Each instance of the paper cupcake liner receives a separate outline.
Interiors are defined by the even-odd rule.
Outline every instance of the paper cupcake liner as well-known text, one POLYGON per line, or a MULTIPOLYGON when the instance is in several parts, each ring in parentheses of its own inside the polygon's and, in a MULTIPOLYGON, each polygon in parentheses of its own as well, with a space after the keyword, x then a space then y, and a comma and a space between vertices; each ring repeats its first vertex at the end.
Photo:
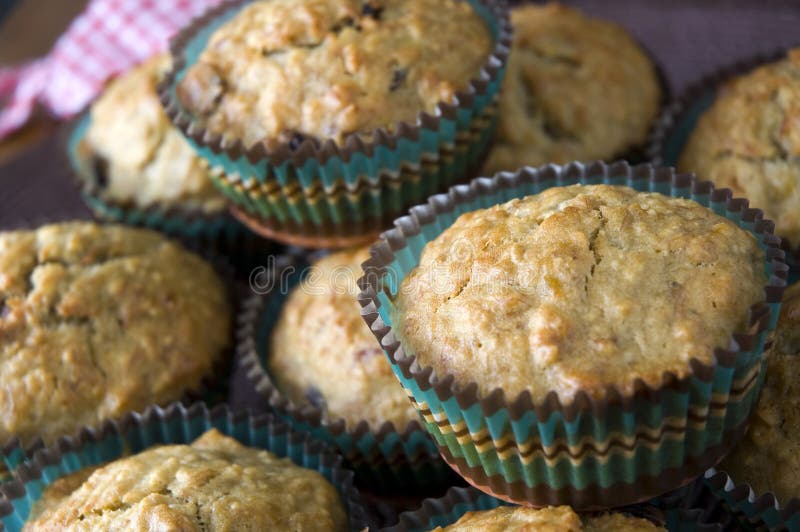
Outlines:
POLYGON ((273 271, 269 272, 271 289, 265 295, 253 295, 244 302, 237 323, 237 365, 246 372, 247 380, 273 411, 298 431, 306 433, 338 450, 345 458, 346 462, 356 473, 356 483, 373 491, 389 492, 412 488, 426 488, 451 484, 454 476, 449 467, 440 458, 436 446, 418 422, 412 422, 401 430, 389 421, 378 427, 371 427, 365 420, 352 427, 347 427, 344 418, 324 420, 322 409, 309 405, 297 405, 281 392, 273 382, 267 370, 266 362, 269 339, 282 307, 291 289, 298 284, 307 272, 308 261, 296 257, 280 256, 273 271))
MULTIPOLYGON (((664 109, 650 135, 647 152, 650 162, 655 165, 676 166, 682 152, 702 114, 713 105, 718 88, 734 78, 741 76, 760 66, 777 61, 785 57, 787 50, 782 48, 768 53, 762 54, 730 64, 708 74, 691 85, 673 102, 664 109)), ((800 281, 800 247, 792 251, 786 241, 781 244, 787 253, 786 258, 790 268, 790 283, 800 281)))
MULTIPOLYGON (((734 517, 736 526, 741 530, 754 531, 795 531, 800 530, 800 498, 794 498, 781 504, 772 493, 757 495, 748 484, 736 484, 733 479, 724 472, 711 469, 703 475, 701 480, 703 484, 711 493, 713 502, 722 504, 734 517)), ((775 465, 780 468, 780 463, 775 465)))
MULTIPOLYGON (((444 497, 436 499, 426 499, 418 510, 401 514, 396 525, 383 529, 383 532, 426 532, 438 527, 445 527, 453 524, 467 512, 488 510, 510 504, 473 488, 457 488, 449 489, 444 497)), ((683 494, 677 494, 677 499, 666 504, 662 501, 654 501, 640 506, 619 508, 615 511, 647 519, 672 531, 716 532, 724 529, 722 524, 716 522, 706 509, 694 509, 687 507, 683 494)))
POLYGON ((746 199, 732 199, 729 189, 714 190, 710 182, 697 182, 692 175, 677 174, 671 169, 641 165, 632 167, 623 162, 610 165, 601 163, 525 168, 515 174, 503 173, 452 188, 449 193, 433 197, 394 223, 396 228, 383 234, 381 241, 372 248, 372 258, 364 264, 365 276, 360 279, 362 314, 386 352, 394 370, 440 448, 443 457, 472 484, 497 497, 532 506, 567 504, 579 510, 598 510, 643 501, 685 484, 720 460, 746 428, 747 419, 763 381, 762 354, 767 334, 775 328, 787 270, 778 238, 772 235, 773 223, 762 218, 761 210, 749 209, 746 199), (478 395, 476 384, 455 385, 453 375, 436 377, 431 368, 420 368, 414 355, 406 355, 391 328, 392 297, 402 280, 417 264, 423 247, 450 226, 460 214, 536 193, 548 188, 578 183, 624 185, 639 190, 692 199, 751 232, 765 251, 766 301, 751 307, 747 330, 733 337, 730 350, 716 349, 713 365, 691 360, 689 374, 683 379, 665 371, 659 386, 653 388, 637 380, 633 394, 626 395, 609 385, 602 401, 580 391, 570 404, 562 404, 553 391, 541 403, 533 403, 529 392, 507 398, 500 388, 485 396, 478 395))
POLYGON ((157 230, 182 242, 186 247, 206 256, 226 256, 236 267, 237 273, 245 275, 265 259, 277 246, 253 233, 226 212, 210 213, 173 206, 154 206, 142 208, 104 197, 104 191, 100 184, 103 178, 98 168, 81 153, 81 146, 91 119, 90 113, 84 112, 69 131, 65 144, 76 185, 80 189, 83 200, 98 220, 157 230))
POLYGON ((259 220, 275 234, 312 236, 352 236, 384 226, 405 209, 452 184, 468 180, 478 169, 493 139, 497 118, 497 102, 510 45, 510 25, 507 6, 502 0, 467 0, 488 25, 494 44, 487 61, 465 90, 458 92, 453 103, 439 103, 434 113, 420 113, 415 122, 400 122, 393 130, 375 129, 367 142, 354 133, 339 146, 331 140, 306 139, 295 150, 286 143, 258 143, 248 149, 237 139, 227 139, 206 130, 184 109, 176 95, 176 87, 199 56, 213 32, 247 5, 247 1, 235 0, 226 2, 197 19, 170 42, 174 66, 159 88, 162 103, 168 115, 195 148, 218 172, 215 178, 220 188, 238 209, 259 220))
POLYGON ((225 405, 210 409, 200 403, 187 407, 177 403, 163 409, 154 406, 141 414, 130 414, 117 421, 109 421, 95 428, 84 428, 74 436, 61 439, 57 445, 39 450, 32 459, 19 468, 13 481, 0 485, 0 519, 7 530, 20 530, 25 523, 35 502, 40 499, 47 486, 59 478, 88 466, 100 464, 140 452, 155 445, 172 444, 188 444, 208 430, 214 428, 246 445, 268 450, 280 457, 290 458, 297 465, 317 471, 333 484, 339 493, 348 515, 350 530, 362 530, 370 524, 353 483, 353 474, 342 466, 340 457, 328 450, 325 446, 291 430, 287 425, 267 414, 255 416, 245 412, 233 412, 225 405))
MULTIPOLYGON (((231 312, 230 320, 232 333, 229 347, 213 362, 211 371, 201 381, 197 387, 185 390, 180 402, 187 405, 199 401, 214 405, 226 402, 228 395, 228 380, 235 358, 235 323, 234 317, 238 315, 241 305, 240 289, 234 281, 234 268, 225 257, 206 255, 205 259, 213 268, 225 285, 231 312)), ((8 479, 13 471, 22 463, 34 456, 36 452, 47 447, 40 436, 24 445, 17 436, 4 442, 0 441, 0 482, 8 479)), ((45 225, 87 220, 57 220, 44 217, 33 220, 20 220, 4 228, 3 231, 18 230, 28 230, 45 225)), ((101 222, 94 222, 100 225, 105 225, 101 222)))

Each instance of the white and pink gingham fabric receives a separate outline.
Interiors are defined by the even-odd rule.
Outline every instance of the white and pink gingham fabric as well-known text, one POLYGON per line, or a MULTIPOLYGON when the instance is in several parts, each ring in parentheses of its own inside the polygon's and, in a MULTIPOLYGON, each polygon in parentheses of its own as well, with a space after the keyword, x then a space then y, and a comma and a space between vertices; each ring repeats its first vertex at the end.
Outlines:
POLYGON ((67 118, 81 111, 98 93, 108 79, 166 48, 170 37, 194 18, 222 0, 91 0, 85 11, 72 22, 68 29, 57 41, 47 56, 18 67, 10 68, 0 67, 0 139, 24 125, 37 103, 55 117, 67 118))

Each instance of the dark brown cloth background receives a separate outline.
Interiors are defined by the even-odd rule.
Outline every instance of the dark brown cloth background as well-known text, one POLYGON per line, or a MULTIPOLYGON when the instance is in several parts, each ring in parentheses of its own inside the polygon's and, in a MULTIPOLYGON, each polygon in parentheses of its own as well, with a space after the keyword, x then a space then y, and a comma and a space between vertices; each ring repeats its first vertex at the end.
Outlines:
MULTIPOLYGON (((589 13, 617 21, 630 30, 662 66, 673 94, 712 69, 762 52, 800 44, 800 0, 570 0, 565 2, 583 8, 589 13)), ((69 178, 69 173, 63 153, 63 135, 53 135, 0 168, 0 228, 5 228, 22 221, 42 219, 64 219, 90 216, 69 178)))

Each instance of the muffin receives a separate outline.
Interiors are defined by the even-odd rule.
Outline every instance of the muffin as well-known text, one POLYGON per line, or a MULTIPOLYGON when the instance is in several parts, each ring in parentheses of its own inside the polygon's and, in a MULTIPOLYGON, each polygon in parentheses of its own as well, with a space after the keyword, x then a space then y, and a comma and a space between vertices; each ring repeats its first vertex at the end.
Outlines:
POLYGON ((502 506, 489 510, 467 512, 454 524, 434 530, 444 532, 501 532, 505 531, 522 532, 637 532, 665 530, 642 518, 631 517, 618 513, 612 513, 599 516, 581 517, 568 506, 548 507, 540 509, 515 506, 502 506))
POLYGON ((656 71, 648 57, 625 29, 611 22, 589 17, 576 9, 555 3, 541 5, 525 5, 513 8, 511 17, 515 31, 500 103, 500 118, 496 141, 484 169, 485 175, 514 170, 524 165, 537 166, 549 163, 565 163, 572 160, 613 159, 645 141, 649 128, 659 109, 661 92, 656 71))
POLYGON ((157 403, 165 403, 181 398, 187 390, 198 389, 219 361, 229 343, 231 311, 223 283, 207 263, 157 233, 148 230, 74 222, 44 226, 37 229, 0 233, 0 384, 0 442, 16 436, 26 445, 41 436, 48 443, 79 428, 157 403))
POLYGON ((767 361, 767 370, 764 385, 747 434, 732 453, 718 467, 729 474, 736 483, 748 483, 758 496, 771 491, 783 505, 791 499, 800 497, 800 363, 800 282, 787 289, 772 348, 765 354, 767 361))
POLYGON ((358 291, 356 281, 360 274, 362 263, 369 258, 368 248, 333 253, 316 262, 303 282, 294 288, 283 306, 271 336, 268 363, 269 372, 277 386, 296 405, 309 404, 321 410, 328 422, 342 418, 351 430, 364 419, 375 432, 385 423, 392 423, 397 431, 402 431, 410 423, 419 419, 415 409, 398 383, 381 348, 360 315, 360 308, 356 298, 358 291))
POLYGON ((764 210, 767 216, 776 222, 776 234, 788 240, 792 247, 800 246, 800 134, 800 48, 789 51, 785 59, 759 67, 751 72, 731 80, 718 89, 712 106, 702 115, 682 152, 678 165, 680 169, 696 173, 702 178, 712 180, 717 186, 731 188, 735 194, 747 196, 753 205, 764 210))
POLYGON ((347 517, 336 490, 319 472, 300 467, 265 450, 247 447, 213 429, 188 445, 167 445, 151 448, 135 455, 58 479, 45 490, 41 499, 35 504, 23 530, 93 530, 98 529, 163 530, 347 530, 347 517))
POLYGON ((210 132, 241 140, 246 147, 262 142, 269 146, 286 143, 296 150, 305 139, 332 140, 341 146, 347 136, 358 132, 367 138, 378 127, 392 131, 399 122, 414 122, 420 112, 434 112, 439 102, 449 102, 476 77, 492 49, 492 40, 486 24, 468 2, 456 0, 281 0, 253 2, 241 10, 213 34, 200 56, 177 85, 177 96, 184 107, 210 132))
POLYGON ((651 387, 660 387, 665 371, 683 377, 691 373, 690 360, 712 365, 716 348, 729 348, 732 334, 747 329, 750 307, 764 298, 764 254, 754 236, 724 217, 693 201, 609 185, 575 185, 549 188, 539 194, 463 214, 446 231, 425 245, 418 266, 403 279, 394 303, 393 328, 407 353, 414 353, 421 367, 431 367, 437 376, 453 375, 458 386, 474 381, 483 397, 501 387, 509 401, 528 390, 534 403, 542 403, 551 390, 566 405, 581 391, 601 399, 610 386, 629 396, 638 380, 651 387))
POLYGON ((156 88, 171 64, 169 54, 158 54, 112 81, 91 108, 89 123, 84 137, 78 146, 79 156, 93 172, 96 194, 108 202, 137 209, 160 208, 177 208, 209 214, 221 213, 225 206, 224 198, 215 188, 208 176, 208 163, 198 156, 179 131, 173 127, 161 106, 156 88))

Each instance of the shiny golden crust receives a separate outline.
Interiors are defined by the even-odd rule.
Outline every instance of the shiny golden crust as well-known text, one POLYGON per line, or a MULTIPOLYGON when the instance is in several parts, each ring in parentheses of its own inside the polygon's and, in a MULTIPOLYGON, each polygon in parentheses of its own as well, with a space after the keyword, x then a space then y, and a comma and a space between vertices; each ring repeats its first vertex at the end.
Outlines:
POLYGON ((78 428, 156 403, 163 404, 180 398, 189 389, 198 387, 230 340, 230 311, 224 286, 208 264, 153 231, 77 222, 46 226, 34 231, 0 232, 0 442, 17 435, 28 444, 38 435, 51 443, 57 436, 75 433, 78 428))
POLYGON ((403 279, 395 302, 394 329, 410 353, 417 353, 421 367, 433 366, 436 375, 454 374, 457 383, 476 382, 484 395, 501 386, 510 401, 526 389, 540 402, 550 390, 567 402, 581 389, 598 398, 610 384, 630 395, 636 378, 657 387, 665 371, 686 376, 692 357, 710 364, 714 347, 728 347, 732 332, 744 330, 750 305, 764 299, 764 256, 755 238, 735 224, 692 201, 639 192, 626 187, 576 185, 549 189, 541 194, 465 214, 424 249, 419 266, 403 279))
POLYGON ((460 0, 276 0, 252 3, 215 32, 197 63, 191 67, 177 88, 180 101, 213 132, 242 140, 248 147, 260 141, 289 141, 296 134, 341 142, 349 133, 368 133, 379 127, 391 128, 400 121, 415 122, 419 112, 433 112, 438 102, 451 102, 456 91, 466 88, 470 79, 477 77, 491 50, 492 43, 486 24, 467 2, 460 0))
POLYGON ((582 520, 569 506, 550 507, 539 509, 515 506, 502 506, 491 510, 468 512, 454 524, 444 528, 434 529, 443 532, 544 532, 640 532, 665 530, 644 519, 631 517, 618 513, 607 514, 596 517, 587 517, 582 520))
POLYGON ((356 299, 358 292, 356 282, 362 273, 361 264, 369 258, 368 247, 357 250, 334 253, 317 262, 305 281, 293 290, 283 308, 272 335, 269 362, 270 373, 279 388, 296 404, 311 403, 323 409, 329 419, 344 418, 351 430, 359 421, 366 420, 374 430, 387 421, 392 422, 397 430, 403 430, 409 422, 418 420, 418 415, 399 384, 380 346, 360 315, 360 307, 356 299))
POLYGON ((796 283, 786 292, 773 346, 767 353, 768 364, 765 383, 748 432, 733 453, 720 464, 719 468, 730 475, 736 484, 749 483, 758 496, 772 491, 784 506, 790 498, 800 497, 800 283, 796 283))
POLYGON ((548 163, 563 163, 575 160, 610 159, 643 142, 659 108, 660 89, 655 69, 646 55, 624 28, 610 22, 585 16, 580 10, 554 3, 543 5, 527 5, 513 9, 514 39, 501 99, 500 121, 497 139, 483 172, 489 175, 502 170, 512 171, 524 165, 536 166, 548 163))
POLYGON ((95 470, 87 477, 85 473, 59 480, 46 490, 23 529, 28 531, 151 530, 211 531, 232 530, 346 530, 346 515, 336 489, 320 473, 294 465, 289 459, 281 459, 266 451, 244 446, 212 429, 190 445, 170 445, 152 448, 133 456, 117 460, 95 470))
POLYGON ((88 164, 103 172, 107 184, 100 192, 106 198, 144 208, 155 206, 183 207, 208 212, 222 211, 225 205, 222 195, 217 192, 207 174, 207 165, 203 159, 197 156, 178 130, 173 127, 161 106, 156 90, 158 82, 169 67, 169 54, 159 54, 112 81, 91 108, 91 119, 81 151, 88 164))
POLYGON ((776 222, 776 234, 788 239, 793 246, 800 246, 800 48, 789 52, 785 59, 756 69, 749 73, 733 80, 721 87, 711 108, 702 115, 685 148, 679 162, 679 168, 696 173, 702 178, 714 181, 716 185, 732 189, 736 195, 747 197, 752 206, 763 209, 767 217, 776 222))

